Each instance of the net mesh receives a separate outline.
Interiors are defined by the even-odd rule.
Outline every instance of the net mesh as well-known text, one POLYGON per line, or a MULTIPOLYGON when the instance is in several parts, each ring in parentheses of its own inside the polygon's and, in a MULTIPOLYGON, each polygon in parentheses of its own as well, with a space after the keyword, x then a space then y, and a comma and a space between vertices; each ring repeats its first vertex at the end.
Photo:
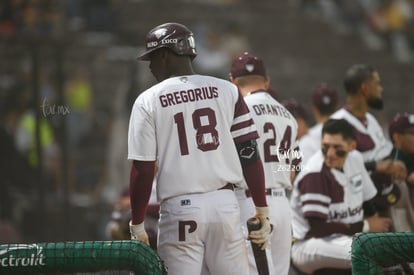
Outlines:
POLYGON ((381 274, 413 274, 414 250, 414 232, 398 232, 394 233, 361 233, 354 236, 352 246, 352 273, 356 275, 381 274))
POLYGON ((0 245, 0 274, 167 274, 165 267, 155 251, 145 244, 141 242, 128 240, 129 241, 97 241, 48 243, 24 244, 8 244, 0 245))

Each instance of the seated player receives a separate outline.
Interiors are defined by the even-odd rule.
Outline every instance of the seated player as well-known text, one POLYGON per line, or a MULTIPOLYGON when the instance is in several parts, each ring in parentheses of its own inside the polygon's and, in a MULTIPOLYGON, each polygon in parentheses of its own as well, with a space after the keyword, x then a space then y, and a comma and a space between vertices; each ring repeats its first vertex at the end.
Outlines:
POLYGON ((402 161, 405 165, 407 170, 407 176, 405 180, 399 182, 398 186, 401 191, 401 197, 397 203, 391 207, 391 218, 392 216, 395 231, 399 232, 404 231, 414 231, 414 114, 405 112, 403 113, 397 113, 394 117, 389 126, 389 136, 393 143, 393 149, 389 159, 402 161))
POLYGON ((391 219, 378 216, 372 200, 375 196, 377 191, 366 169, 361 155, 358 151, 354 150, 356 146, 352 128, 345 119, 330 119, 323 124, 322 132, 321 149, 311 157, 305 170, 300 173, 295 180, 291 198, 291 205, 293 212, 293 236, 295 240, 293 244, 291 257, 293 265, 301 271, 310 274, 342 274, 351 274, 351 252, 352 236, 357 232, 387 232, 391 225, 391 219), (325 269, 338 269, 335 273, 331 270, 327 271, 325 269))

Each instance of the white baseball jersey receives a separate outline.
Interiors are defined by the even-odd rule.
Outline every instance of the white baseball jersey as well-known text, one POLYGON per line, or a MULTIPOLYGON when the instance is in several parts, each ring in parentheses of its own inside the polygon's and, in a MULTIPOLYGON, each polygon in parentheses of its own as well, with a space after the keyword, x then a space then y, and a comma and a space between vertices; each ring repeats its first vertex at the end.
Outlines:
POLYGON ((386 157, 391 153, 392 147, 392 143, 385 137, 383 129, 373 115, 367 112, 365 116, 366 121, 364 123, 344 108, 341 109, 332 114, 331 118, 340 119, 345 119, 352 125, 355 130, 355 137, 357 144, 357 150, 362 153, 365 162, 370 161, 377 161, 382 159, 386 157))
POLYGON ((291 166, 291 161, 296 158, 300 151, 294 150, 298 127, 297 122, 288 110, 268 93, 264 91, 258 91, 250 94, 244 97, 245 101, 248 106, 253 119, 259 133, 259 138, 257 141, 259 150, 264 167, 266 188, 291 188, 290 171, 296 168, 291 166))
POLYGON ((228 183, 243 185, 243 175, 239 158, 236 150, 235 143, 246 141, 257 137, 257 131, 242 97, 235 86, 228 81, 208 76, 194 75, 169 78, 155 85, 142 93, 135 102, 131 114, 128 137, 128 159, 146 161, 158 160, 157 193, 159 201, 182 194, 201 193, 216 190, 228 183))
POLYGON ((298 141, 299 146, 301 154, 302 154, 302 164, 306 166, 306 163, 314 153, 315 154, 321 147, 322 130, 323 124, 321 123, 315 125, 309 129, 307 134, 301 137, 298 141))
MULTIPOLYGON (((267 189, 272 189, 267 196, 267 202, 270 210, 269 215, 270 222, 276 228, 276 232, 271 234, 269 246, 267 253, 270 274, 288 274, 290 262, 291 234, 291 213, 288 200, 285 193, 286 188, 291 188, 291 182, 290 178, 292 167, 292 160, 297 158, 298 151, 293 151, 296 147, 297 123, 295 119, 288 110, 265 91, 258 91, 245 96, 244 99, 249 108, 251 114, 260 136, 257 140, 259 151, 264 168, 265 176, 265 184, 267 189)), ((245 228, 247 220, 255 215, 255 209, 253 201, 251 197, 246 197, 246 193, 244 189, 235 191, 240 205, 242 226, 245 228)), ((252 250, 250 246, 250 241, 247 241, 250 267, 252 275, 257 274, 257 270, 252 250)))
POLYGON ((363 202, 373 198, 377 191, 364 166, 362 155, 356 149, 348 154, 347 158, 344 164, 343 171, 329 168, 324 164, 324 159, 321 151, 315 153, 307 163, 307 169, 300 173, 294 182, 294 186, 291 196, 291 207, 293 211, 293 237, 300 240, 304 239, 310 228, 307 219, 309 217, 318 217, 324 219, 328 222, 335 222, 347 224, 359 222, 363 220, 363 202))

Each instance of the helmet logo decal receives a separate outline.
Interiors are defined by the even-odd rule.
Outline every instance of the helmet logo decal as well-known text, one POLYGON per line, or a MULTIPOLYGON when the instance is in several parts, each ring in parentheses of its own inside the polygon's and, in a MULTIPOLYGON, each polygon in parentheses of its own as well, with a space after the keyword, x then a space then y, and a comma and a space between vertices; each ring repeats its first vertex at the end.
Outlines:
POLYGON ((246 63, 245 68, 248 72, 252 72, 254 69, 254 65, 252 64, 247 64, 246 63))
POLYGON ((166 34, 167 30, 166 28, 162 28, 160 29, 159 29, 153 32, 153 33, 157 39, 158 39, 166 34))

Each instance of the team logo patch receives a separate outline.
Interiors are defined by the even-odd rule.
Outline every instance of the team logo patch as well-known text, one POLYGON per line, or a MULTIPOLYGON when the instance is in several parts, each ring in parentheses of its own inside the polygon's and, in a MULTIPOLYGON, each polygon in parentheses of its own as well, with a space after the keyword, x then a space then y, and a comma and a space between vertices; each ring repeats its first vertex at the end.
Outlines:
POLYGON ((322 98, 322 102, 326 105, 330 104, 331 102, 331 100, 329 96, 323 96, 322 98))
POLYGON ((250 159, 254 156, 256 152, 255 147, 247 146, 249 147, 246 147, 240 150, 240 157, 246 159, 250 159))
POLYGON ((396 196, 395 195, 391 193, 391 195, 390 193, 387 197, 387 199, 390 204, 394 204, 397 200, 396 196))
POLYGON ((353 192, 357 193, 358 192, 362 189, 362 178, 361 174, 358 174, 351 177, 350 181, 352 188, 353 192))
POLYGON ((191 204, 191 200, 189 199, 183 199, 185 200, 181 200, 181 206, 190 206, 191 204))
POLYGON ((158 39, 166 34, 167 30, 166 28, 162 28, 160 29, 159 29, 153 32, 153 33, 156 37, 158 39))
POLYGON ((253 72, 254 68, 254 65, 252 64, 247 64, 246 63, 245 68, 248 72, 253 72))

